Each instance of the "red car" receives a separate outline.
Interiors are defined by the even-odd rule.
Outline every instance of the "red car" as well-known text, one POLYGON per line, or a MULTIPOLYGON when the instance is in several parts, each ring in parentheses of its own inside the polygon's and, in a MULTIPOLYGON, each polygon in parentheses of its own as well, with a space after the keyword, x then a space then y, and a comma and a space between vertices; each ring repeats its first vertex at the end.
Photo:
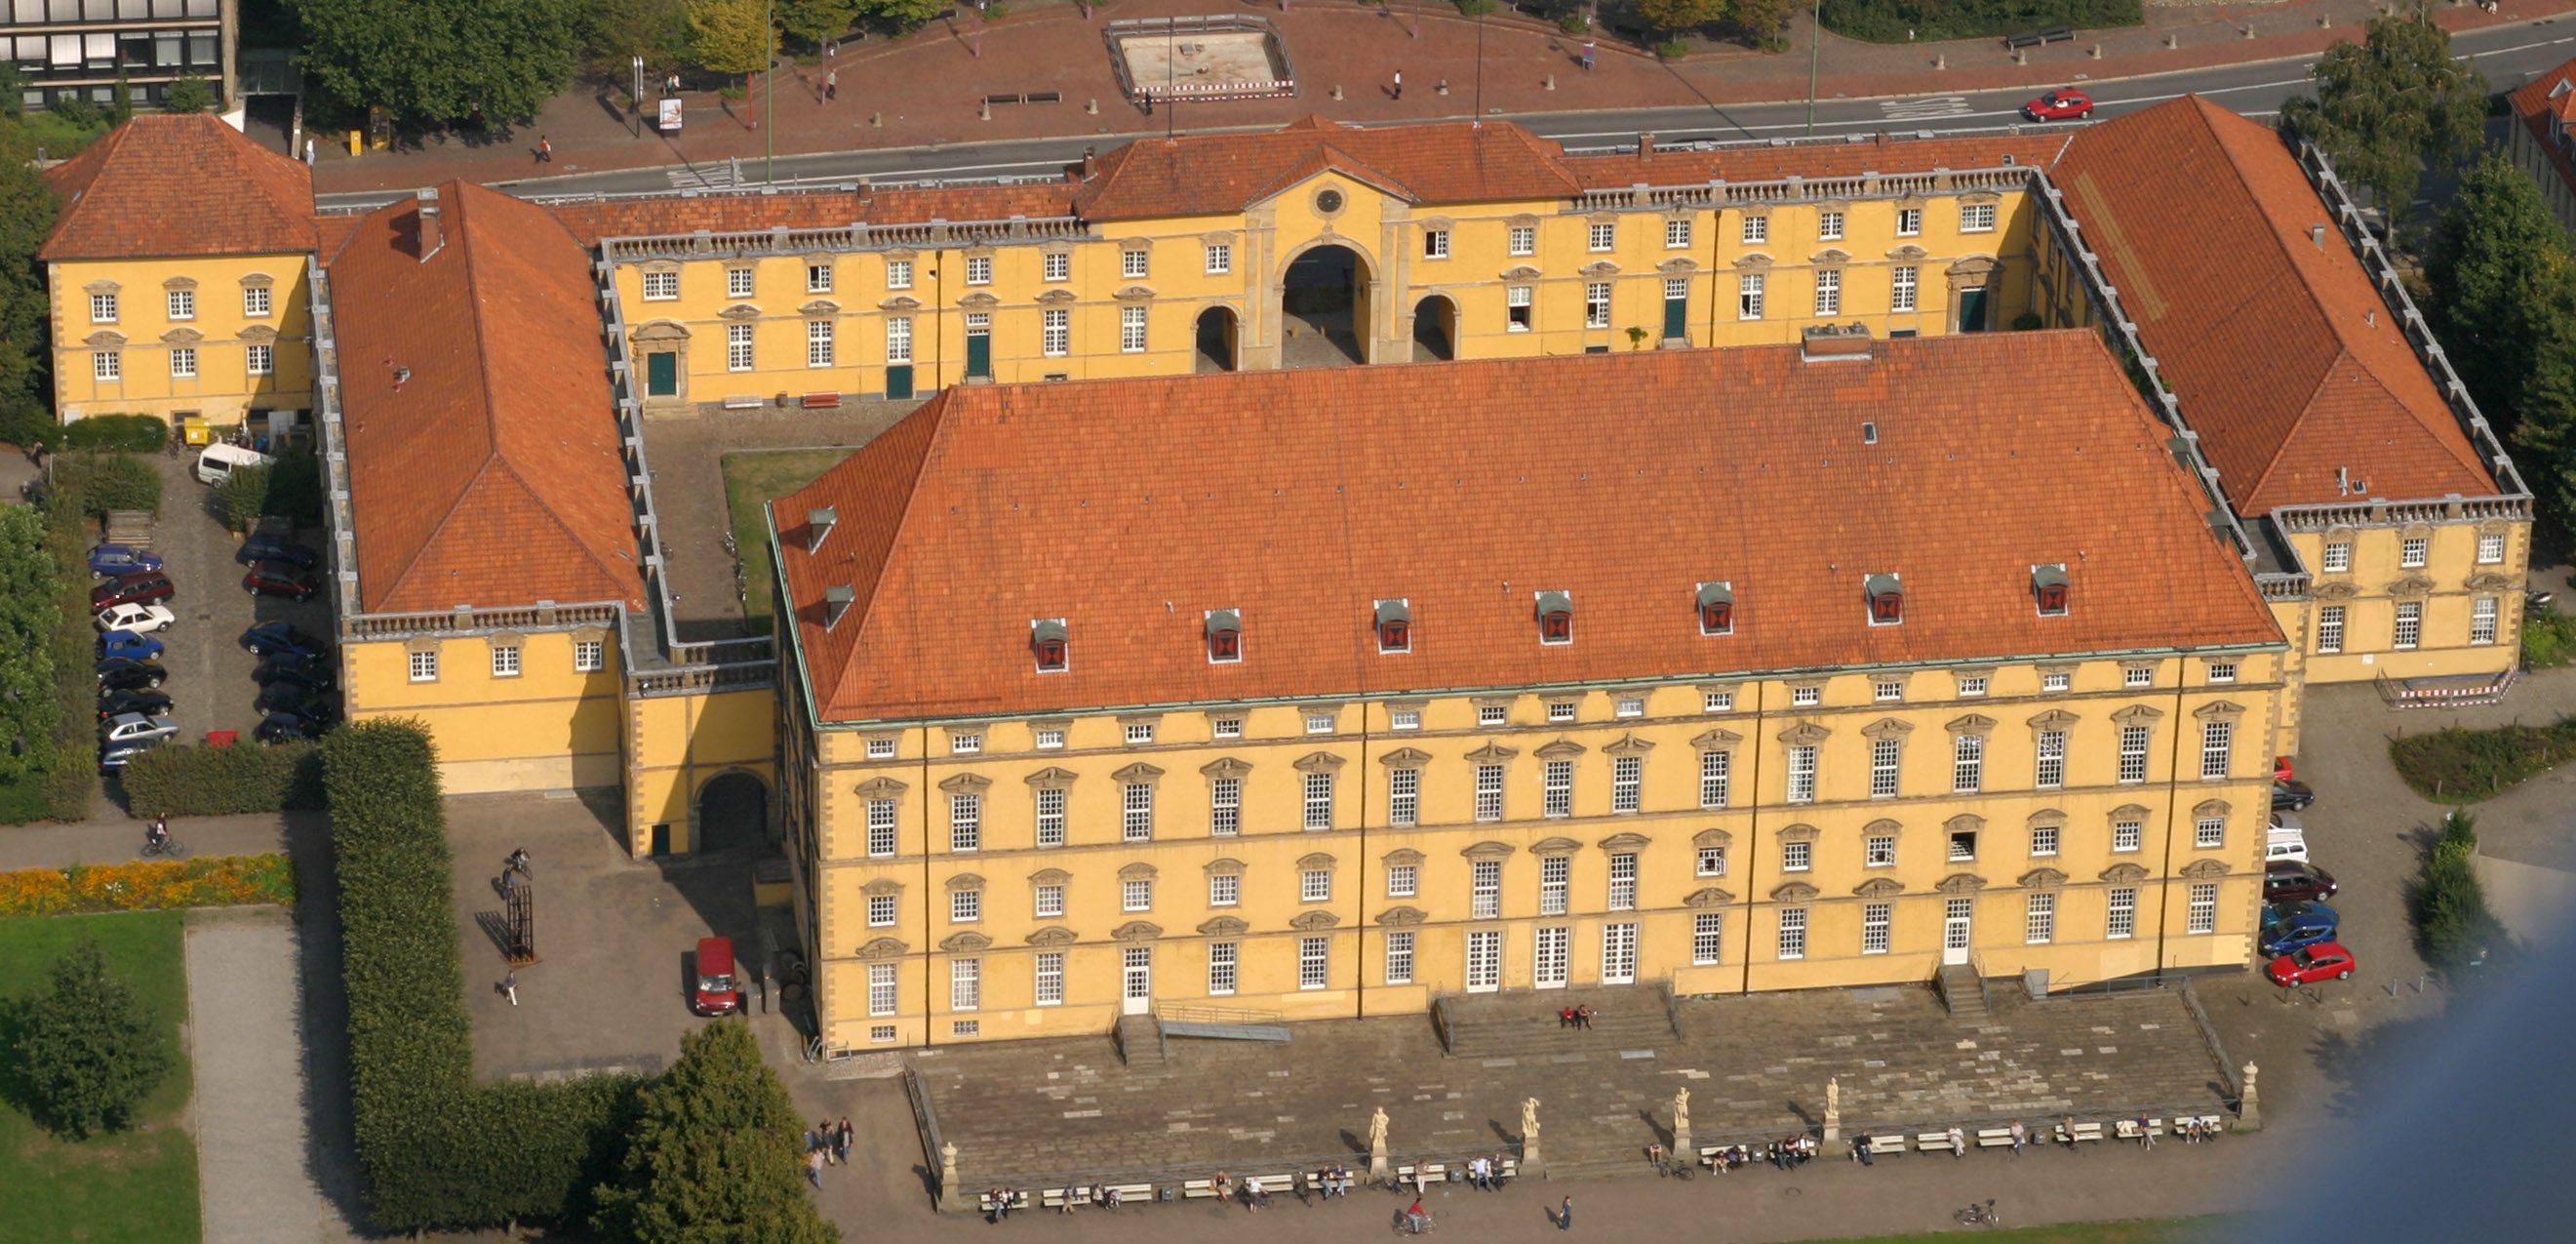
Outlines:
POLYGON ((107 580, 94 586, 90 595, 91 606, 94 611, 124 604, 136 604, 167 600, 174 595, 173 585, 165 574, 155 571, 130 574, 107 580))
POLYGON ((2302 948, 2273 960, 2267 968, 2267 974, 2273 983, 2284 988, 2327 980, 2347 980, 2353 975, 2355 964, 2352 954, 2337 941, 2326 941, 2302 948))
POLYGON ((2288 783, 2296 781, 2292 758, 2285 756, 2276 756, 2274 776, 2277 782, 2288 783))
POLYGON ((2039 122, 2064 119, 2087 119, 2093 109, 2093 102, 2085 92, 2072 89, 2058 89, 2045 94, 2025 104, 2020 111, 2027 120, 2039 122))
POLYGON ((311 573, 281 562, 259 562, 253 564, 242 580, 242 586, 252 595, 281 595, 300 601, 310 598, 319 588, 311 573))
POLYGON ((734 1014, 741 1010, 742 995, 735 973, 734 950, 728 937, 706 937, 697 944, 692 1009, 696 1014, 711 1016, 734 1014))

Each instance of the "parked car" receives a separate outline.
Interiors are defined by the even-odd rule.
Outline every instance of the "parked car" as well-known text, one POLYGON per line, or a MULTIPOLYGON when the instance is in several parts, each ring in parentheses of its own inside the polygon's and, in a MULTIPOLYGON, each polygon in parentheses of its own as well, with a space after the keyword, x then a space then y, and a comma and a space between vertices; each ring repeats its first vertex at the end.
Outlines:
POLYGON ((310 547, 283 537, 253 534, 236 550, 235 561, 246 565, 261 561, 281 562, 308 569, 319 563, 320 553, 310 547))
POLYGON ((165 606, 155 603, 113 604, 97 612, 93 621, 100 631, 122 630, 136 634, 146 634, 160 630, 175 622, 175 613, 165 606))
POLYGON ((148 690, 122 690, 102 693, 99 701, 98 710, 100 720, 105 721, 124 714, 140 714, 148 716, 168 715, 174 709, 172 698, 164 693, 148 690))
POLYGON ((2259 950, 2267 957, 2285 956, 2297 950, 2336 940, 2340 918, 2332 909, 2315 904, 2285 919, 2265 926, 2258 940, 2259 950))
POLYGON ((314 689, 279 680, 267 684, 254 701, 254 709, 262 714, 291 713, 299 716, 323 720, 335 718, 337 714, 326 695, 314 689))
POLYGON ((695 959, 695 985, 692 998, 692 1010, 699 1015, 715 1016, 739 1013, 741 1006, 741 991, 735 976, 734 949, 728 937, 706 937, 698 941, 695 959))
POLYGON ((226 482, 234 470, 247 466, 273 467, 277 460, 271 456, 243 447, 219 442, 205 446, 195 466, 194 476, 202 483, 219 486, 226 482))
POLYGON ((125 630, 112 630, 100 635, 99 652, 101 657, 124 657, 142 660, 156 659, 165 647, 160 639, 125 630))
POLYGON ((2264 897, 2267 902, 2286 900, 2331 898, 2339 888, 2331 874, 2312 864, 2301 862, 2271 862, 2266 865, 2264 880, 2264 897))
POLYGON ((163 559, 157 554, 145 548, 112 543, 102 543, 91 550, 88 556, 88 567, 95 576, 116 577, 132 573, 159 571, 163 569, 163 559))
POLYGON ((2287 756, 2276 756, 2275 763, 2274 777, 2277 782, 2291 782, 2295 780, 2295 774, 2292 759, 2287 756))
POLYGON ((111 745, 102 743, 98 770, 103 778, 117 776, 133 757, 151 749, 159 743, 159 738, 142 738, 131 742, 111 745))
POLYGON ((329 726, 326 721, 283 712, 267 714, 254 730, 254 738, 263 743, 278 743, 319 738, 329 726))
POLYGON ((2332 979, 2341 980, 2349 979, 2355 971, 2355 962, 2350 952, 2338 942, 2329 940, 2292 951, 2273 960, 2267 968, 2267 976, 2277 985, 2285 988, 2332 979))
POLYGON ((326 644, 286 622, 276 621, 255 625, 243 632, 239 640, 240 645, 255 656, 275 654, 308 659, 318 657, 326 651, 326 644))
POLYGON ((287 658, 271 656, 253 671, 253 679, 264 687, 289 686, 310 694, 317 694, 331 690, 336 686, 336 678, 328 668, 318 662, 300 662, 287 658))
POLYGON ((2304 834, 2304 826, 2294 813, 2273 811, 2266 837, 2266 861, 2290 861, 2305 862, 2308 858, 2308 847, 2304 834))
POLYGON ((2025 119, 2038 122, 2066 119, 2087 119, 2094 107, 2094 103, 2086 92, 2069 88, 2061 88, 2044 94, 2023 105, 2021 112, 2025 119))
POLYGON ((2308 785, 2302 782, 2276 779, 2272 787, 2271 804, 2274 811, 2304 811, 2314 802, 2314 793, 2308 785))
POLYGON ((125 743, 142 738, 163 739, 175 734, 178 728, 174 719, 166 715, 157 716, 129 713, 112 718, 101 725, 101 740, 109 744, 125 743))
POLYGON ((96 662, 95 671, 103 690, 130 690, 159 687, 167 675, 166 669, 155 662, 127 657, 105 657, 96 662))
POLYGON ((2339 913, 2321 901, 2309 899, 2285 899, 2266 903, 2262 910, 2261 924, 2266 927, 2292 920, 2309 913, 2320 913, 2326 920, 2339 922, 2339 913))
POLYGON ((119 604, 139 604, 170 599, 175 593, 170 580, 162 573, 155 571, 123 575, 97 584, 91 590, 90 605, 93 610, 103 610, 119 604))
POLYGON ((271 561, 254 562, 241 581, 244 589, 254 596, 267 595, 286 596, 299 601, 310 598, 319 589, 315 579, 309 572, 289 564, 271 561))

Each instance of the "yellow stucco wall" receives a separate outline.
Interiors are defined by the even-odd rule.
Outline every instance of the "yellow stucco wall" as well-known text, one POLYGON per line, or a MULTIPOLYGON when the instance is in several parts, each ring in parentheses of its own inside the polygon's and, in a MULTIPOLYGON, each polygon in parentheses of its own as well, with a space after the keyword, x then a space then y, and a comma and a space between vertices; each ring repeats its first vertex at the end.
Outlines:
POLYGON ((249 409, 303 409, 312 406, 313 372, 307 255, 281 254, 63 262, 48 265, 56 409, 65 424, 98 413, 150 413, 174 422, 183 415, 217 427, 239 424, 249 409), (254 375, 249 372, 249 346, 270 346, 273 374, 254 375), (194 376, 174 375, 174 360, 179 350, 194 350, 194 376), (267 312, 254 315, 251 290, 267 290, 267 312), (112 356, 117 378, 100 378, 100 356, 112 356))
POLYGON ((614 787, 621 781, 620 696, 614 636, 603 630, 540 631, 346 642, 340 646, 343 688, 351 721, 390 715, 425 721, 437 741, 445 789, 452 794, 614 787), (598 671, 575 669, 575 642, 603 644, 598 671), (496 674, 496 654, 515 647, 519 673, 496 674), (435 659, 435 677, 413 678, 415 656, 435 659))
POLYGON ((2502 673, 2518 660, 2523 587, 2529 554, 2530 521, 2462 517, 2409 523, 2402 518, 2291 531, 2290 540, 2314 578, 2309 600, 2274 605, 2285 632, 2305 648, 2305 678, 2312 683, 2502 673), (2399 630, 2400 608, 2408 603, 2419 606, 2414 643, 2404 645, 2399 630), (2408 565, 2408 541, 2423 541, 2421 565, 2408 565), (2478 615, 2492 611, 2491 629, 2478 615))
POLYGON ((770 793, 771 816, 775 816, 776 735, 774 690, 763 688, 710 694, 636 697, 623 702, 626 757, 625 776, 631 851, 640 858, 654 851, 657 824, 670 854, 690 853, 699 848, 699 798, 708 783, 727 773, 749 773, 770 793))

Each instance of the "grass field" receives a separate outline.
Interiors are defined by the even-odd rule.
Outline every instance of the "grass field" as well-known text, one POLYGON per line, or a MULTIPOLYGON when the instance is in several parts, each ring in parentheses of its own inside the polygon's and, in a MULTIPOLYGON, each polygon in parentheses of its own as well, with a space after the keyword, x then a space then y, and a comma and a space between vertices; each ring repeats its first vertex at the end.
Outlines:
POLYGON ((752 634, 767 635, 772 630, 771 570, 763 511, 764 504, 805 486, 852 451, 835 449, 740 453, 724 455, 720 464, 725 483, 729 520, 739 549, 746 579, 747 597, 744 605, 746 624, 752 634))
MULTIPOLYGON (((9 1191, 0 1198, 0 1241, 79 1240, 89 1244, 177 1244, 201 1238, 194 1144, 180 1121, 192 1093, 188 1062, 181 1056, 172 1074, 146 1102, 138 1130, 72 1143, 38 1129, 26 1112, 23 1085, 0 1057, 0 1181, 9 1191)), ((50 964, 83 935, 97 936, 113 969, 134 987, 179 1052, 174 1033, 187 1014, 180 912, 0 920, 0 1041, 13 1041, 19 1001, 45 988, 50 964)))

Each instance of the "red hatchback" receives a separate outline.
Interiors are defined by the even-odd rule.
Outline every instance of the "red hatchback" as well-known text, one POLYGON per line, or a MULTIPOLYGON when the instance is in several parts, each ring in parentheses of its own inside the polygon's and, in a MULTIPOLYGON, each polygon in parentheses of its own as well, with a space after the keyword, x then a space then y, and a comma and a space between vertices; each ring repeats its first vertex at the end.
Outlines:
POLYGON ((104 581, 94 586, 90 595, 91 607, 94 611, 117 605, 146 603, 170 599, 174 594, 173 585, 165 574, 156 571, 130 574, 104 581))
POLYGON ((319 588, 311 573, 281 562, 256 562, 242 578, 242 586, 250 595, 279 595, 300 601, 310 598, 319 588))
POLYGON ((740 1013, 742 996, 735 974, 734 950, 728 937, 706 937, 697 942, 692 1009, 698 1015, 715 1016, 740 1013))
POLYGON ((2058 89, 2045 94, 2025 104, 2022 108, 2022 115, 2028 120, 2042 122, 2064 119, 2087 119, 2094 107, 2092 100, 2084 92, 2072 89, 2058 89))
POLYGON ((2337 941, 2326 941, 2302 948, 2273 960, 2267 968, 2267 975, 2275 985, 2285 988, 2332 979, 2341 980, 2350 979, 2355 969, 2355 962, 2350 952, 2337 941))

